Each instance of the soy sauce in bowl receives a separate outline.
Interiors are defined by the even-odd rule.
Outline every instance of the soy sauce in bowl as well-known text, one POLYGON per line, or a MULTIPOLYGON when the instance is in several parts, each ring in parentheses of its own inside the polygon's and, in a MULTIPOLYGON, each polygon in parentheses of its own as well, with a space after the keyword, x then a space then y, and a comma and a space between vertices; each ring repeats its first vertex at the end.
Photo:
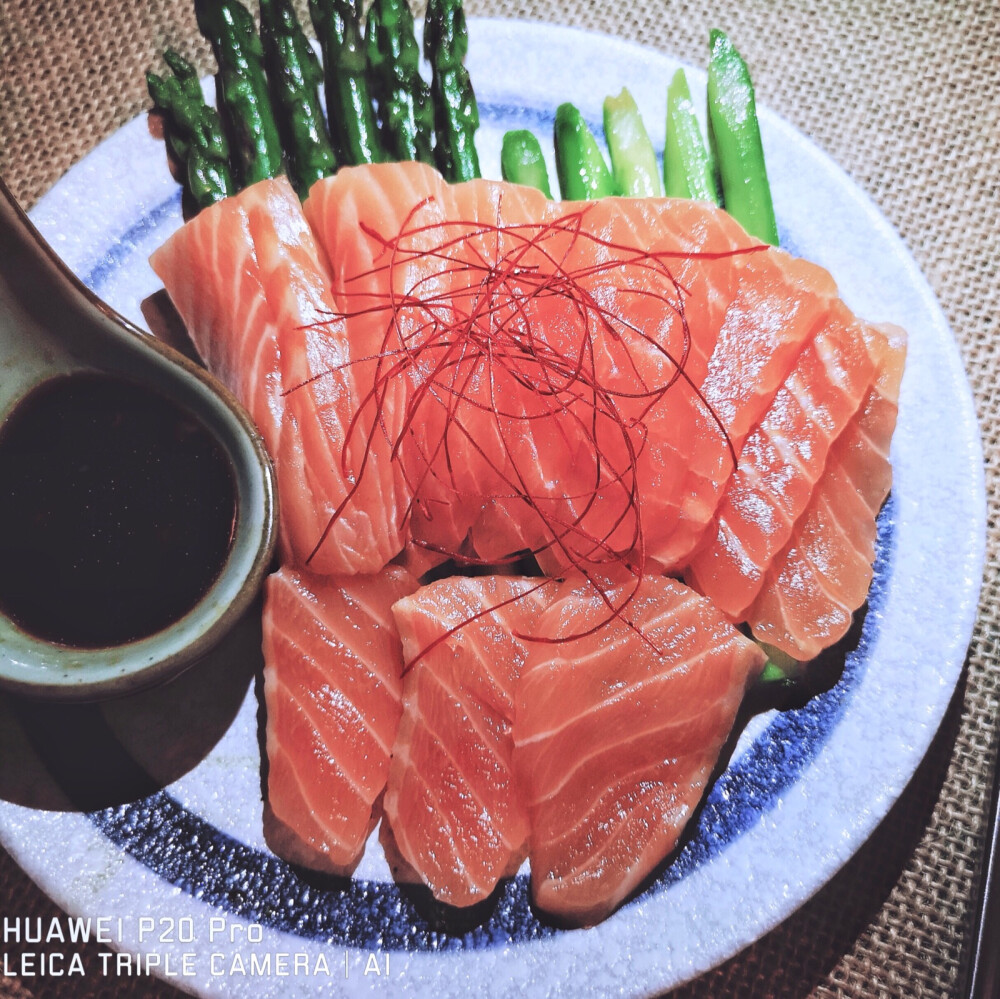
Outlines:
POLYGON ((110 375, 79 373, 51 379, 26 395, 0 428, 0 609, 22 630, 43 640, 85 650, 114 646, 148 637, 180 619, 205 595, 225 564, 234 536, 237 500, 234 473, 226 454, 201 423, 174 403, 146 387, 110 375))

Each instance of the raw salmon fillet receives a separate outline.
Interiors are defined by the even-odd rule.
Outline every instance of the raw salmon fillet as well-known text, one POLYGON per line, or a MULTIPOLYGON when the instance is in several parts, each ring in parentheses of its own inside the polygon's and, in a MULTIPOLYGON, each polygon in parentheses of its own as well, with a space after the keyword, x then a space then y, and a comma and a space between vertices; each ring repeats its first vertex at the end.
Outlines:
POLYGON ((741 456, 748 434, 773 403, 774 397, 804 351, 829 321, 831 312, 837 302, 835 284, 826 270, 774 249, 747 258, 740 270, 739 287, 727 310, 700 390, 726 433, 731 450, 702 448, 692 441, 690 458, 681 475, 681 504, 677 522, 654 554, 662 570, 677 574, 704 538, 734 469, 733 455, 741 456))
POLYGON ((906 350, 906 335, 896 326, 866 327, 867 344, 876 369, 875 378, 855 418, 834 442, 824 471, 805 513, 795 526, 795 534, 769 570, 765 584, 746 617, 755 636, 800 660, 809 660, 841 638, 849 629, 854 612, 864 603, 871 583, 876 539, 876 516, 890 489, 892 474, 888 451, 896 421, 898 397, 906 350))
MULTIPOLYGON (((646 576, 620 615, 592 635, 548 644, 533 644, 517 691, 514 728, 514 766, 527 798, 531 829, 530 857, 533 899, 542 910, 576 924, 590 924, 604 918, 629 896, 672 850, 705 791, 747 687, 763 667, 765 656, 757 645, 739 633, 705 598, 670 578, 646 576)), ((569 580, 540 617, 535 634, 552 640, 582 634, 608 618, 608 610, 589 583, 569 580)), ((631 581, 605 591, 616 607, 635 584, 631 581)))
POLYGON ((266 580, 263 626, 264 690, 268 768, 265 832, 270 846, 281 856, 306 866, 338 874, 350 874, 361 857, 367 838, 377 821, 402 707, 402 649, 391 611, 392 604, 417 589, 416 580, 402 567, 391 566, 371 576, 324 577, 285 567, 266 580))
POLYGON ((336 318, 326 262, 305 221, 299 201, 284 177, 259 183, 200 212, 151 256, 151 263, 178 310, 203 361, 242 401, 260 430, 275 466, 281 510, 280 533, 283 559, 319 572, 376 572, 404 547, 403 517, 395 500, 395 472, 388 461, 370 461, 357 487, 360 460, 343 453, 347 429, 358 405, 344 320, 336 318), (331 517, 346 504, 346 512, 331 526, 331 517))
POLYGON ((528 813, 512 773, 513 694, 529 649, 518 636, 529 632, 557 584, 543 579, 508 576, 450 577, 432 583, 393 605, 407 663, 403 695, 403 716, 394 748, 384 803, 385 817, 400 855, 440 901, 459 906, 471 905, 489 896, 502 876, 514 873, 527 855, 528 813))
POLYGON ((830 445, 855 414, 870 383, 875 364, 866 349, 862 326, 842 303, 838 303, 829 320, 802 351, 766 413, 746 441, 734 473, 729 480, 713 526, 714 536, 692 558, 687 579, 735 621, 743 621, 771 563, 787 542, 824 469, 830 445))
MULTIPOLYGON (((606 564, 613 559, 641 551, 656 561, 679 518, 686 472, 698 450, 718 456, 728 452, 725 432, 701 390, 729 303, 736 293, 742 271, 767 251, 753 252, 755 244, 732 220, 700 203, 657 199, 609 199, 586 205, 563 205, 563 213, 580 213, 579 231, 561 268, 571 274, 589 306, 582 322, 576 315, 578 303, 540 300, 534 321, 562 357, 593 357, 586 370, 597 389, 597 405, 587 397, 573 411, 582 429, 588 431, 577 454, 571 453, 544 423, 530 426, 538 451, 568 454, 566 478, 576 499, 564 519, 572 526, 559 545, 562 567, 606 564), (588 428, 595 408, 600 418, 588 428)), ((591 386, 587 378, 569 385, 567 395, 591 386)))
POLYGON ((544 218, 549 209, 541 193, 483 180, 471 187, 447 185, 436 171, 420 163, 407 163, 344 169, 313 187, 304 209, 332 263, 333 295, 350 319, 351 339, 359 357, 359 378, 375 386, 358 416, 357 435, 394 455, 407 490, 411 533, 419 542, 457 553, 486 496, 511 488, 502 475, 507 461, 496 428, 478 404, 486 373, 481 352, 470 359, 452 327, 473 304, 484 256, 496 252, 495 242, 517 242, 516 237, 482 233, 479 219, 509 227, 544 218), (477 406, 454 406, 461 393, 477 398, 477 406))
MULTIPOLYGON (((376 234, 394 235, 402 229, 417 205, 421 205, 424 225, 440 220, 448 199, 446 182, 436 171, 416 162, 342 169, 312 187, 304 206, 306 216, 331 261, 331 292, 342 312, 349 316, 353 376, 364 387, 352 432, 352 447, 367 449, 375 459, 395 461, 397 503, 403 515, 411 521, 420 514, 413 500, 417 482, 407 481, 397 449, 404 429, 415 380, 404 345, 414 333, 406 312, 396 312, 397 301, 410 292, 426 297, 446 295, 450 286, 447 276, 440 274, 440 262, 432 258, 399 259, 388 254, 376 234)), ((412 236, 413 250, 432 246, 437 236, 412 236)))
MULTIPOLYGON (((558 258, 555 278, 574 273, 578 295, 591 304, 582 320, 578 301, 543 295, 519 305, 519 316, 558 357, 592 357, 589 374, 603 393, 596 422, 593 401, 551 413, 545 420, 524 420, 508 436, 523 440, 523 464, 545 468, 551 506, 536 502, 533 508, 521 497, 490 499, 471 533, 474 551, 486 560, 548 544, 539 559, 546 572, 559 576, 571 565, 599 564, 640 551, 663 570, 679 569, 710 521, 744 437, 766 408, 801 350, 826 320, 837 293, 831 277, 820 268, 751 242, 726 214, 699 203, 650 199, 610 199, 593 203, 549 206, 550 221, 577 218, 567 252, 558 258)), ((507 408, 520 389, 514 384, 509 392, 496 392, 507 408)), ((579 378, 568 387, 575 394, 591 383, 579 378)))

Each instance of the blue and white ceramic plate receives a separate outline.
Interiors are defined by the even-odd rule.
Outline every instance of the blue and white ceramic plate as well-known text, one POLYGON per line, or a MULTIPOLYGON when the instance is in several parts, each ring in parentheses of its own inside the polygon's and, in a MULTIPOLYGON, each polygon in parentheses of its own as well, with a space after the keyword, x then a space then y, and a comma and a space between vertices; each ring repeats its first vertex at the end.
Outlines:
MULTIPOLYGON (((957 682, 973 624, 983 561, 985 505, 980 441, 960 355, 939 306, 900 239, 847 175, 790 126, 765 110, 760 116, 783 245, 831 270, 849 306, 872 321, 894 321, 909 330, 910 345, 893 454, 894 490, 880 521, 878 561, 869 608, 837 683, 799 709, 753 718, 677 859, 639 896, 592 930, 562 930, 539 920, 529 906, 525 873, 508 883, 496 902, 458 922, 429 907, 421 894, 395 886, 376 840, 351 882, 309 878, 269 853, 262 838, 255 625, 250 620, 212 661, 169 688, 97 709, 36 709, 2 705, 0 838, 22 866, 70 914, 104 919, 111 949, 139 955, 184 989, 203 995, 297 998, 381 992, 442 997, 472 993, 492 996, 650 994, 702 973, 767 932, 822 886, 861 845, 900 793, 930 744, 957 682)), ((541 24, 478 20, 471 25, 470 65, 484 122, 479 140, 485 174, 499 177, 499 147, 505 129, 525 125, 549 135, 557 103, 572 98, 597 125, 603 96, 629 85, 655 142, 662 146, 665 86, 677 64, 668 56, 621 41, 541 24)), ((103 144, 64 177, 34 211, 35 221, 86 283, 137 323, 145 322, 140 303, 159 288, 146 257, 181 223, 179 192, 167 174, 162 146, 138 119, 103 144)), ((689 73, 698 103, 704 92, 704 74, 689 73)))

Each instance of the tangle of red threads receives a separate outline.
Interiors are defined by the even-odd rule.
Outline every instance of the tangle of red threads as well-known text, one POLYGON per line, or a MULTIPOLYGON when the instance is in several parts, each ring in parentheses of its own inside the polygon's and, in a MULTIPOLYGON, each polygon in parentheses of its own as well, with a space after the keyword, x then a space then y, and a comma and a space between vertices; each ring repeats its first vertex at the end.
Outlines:
MULTIPOLYGON (((544 540, 531 552, 538 557, 550 549, 566 573, 579 573, 591 583, 612 616, 620 619, 644 578, 646 552, 636 467, 647 440, 646 418, 673 386, 684 382, 716 424, 734 465, 737 458, 725 427, 686 369, 692 341, 684 305, 691 292, 675 279, 667 262, 677 259, 721 259, 766 248, 757 246, 717 252, 652 251, 613 242, 583 228, 588 205, 543 222, 502 224, 491 222, 445 219, 418 226, 412 223, 431 198, 414 205, 396 235, 387 238, 362 222, 361 229, 379 250, 373 267, 350 280, 381 281, 383 290, 356 292, 365 304, 339 312, 333 319, 386 316, 382 347, 374 356, 353 358, 350 364, 375 363, 375 374, 347 426, 341 467, 353 484, 314 548, 312 558, 354 496, 371 457, 375 434, 382 433, 401 469, 411 499, 403 520, 411 519, 415 504, 432 520, 431 502, 421 495, 430 478, 460 499, 456 454, 465 463, 478 461, 496 481, 480 501, 518 500, 542 523, 544 540), (516 431, 528 436, 536 420, 554 426, 567 450, 590 449, 593 461, 573 493, 538 490, 534 472, 518 462, 516 431), (589 286, 601 282, 618 294, 651 297, 679 321, 682 343, 678 355, 628 319, 602 305, 589 286), (533 306, 543 301, 569 315, 575 340, 563 347, 534 326, 533 306), (649 384, 632 357, 630 343, 659 354, 672 373, 660 384, 649 384), (626 567, 635 584, 621 602, 615 605, 598 579, 615 566, 626 567), (613 351, 630 384, 603 385, 596 358, 598 351, 613 351), (416 425, 431 403, 443 414, 443 431, 424 448, 416 425), (386 417, 386 393, 403 378, 409 381, 404 413, 386 417), (565 263, 582 240, 590 244, 594 262, 571 269, 565 263), (486 414, 500 452, 488 453, 482 426, 468 423, 477 414, 486 414), (424 276, 398 291, 399 269, 419 262, 424 276), (361 462, 350 469, 347 442, 364 433, 361 462), (584 522, 607 512, 612 494, 619 500, 597 532, 584 522), (415 478, 402 458, 405 450, 420 457, 415 478), (653 280, 653 288, 633 288, 636 275, 653 280), (627 284, 615 284, 615 273, 632 277, 627 284), (365 431, 364 413, 374 413, 365 431)), ((437 549, 460 560, 475 561, 466 553, 437 549)), ((604 622, 585 632, 559 639, 565 641, 594 633, 604 622)), ((318 372, 306 384, 330 372, 318 372)))

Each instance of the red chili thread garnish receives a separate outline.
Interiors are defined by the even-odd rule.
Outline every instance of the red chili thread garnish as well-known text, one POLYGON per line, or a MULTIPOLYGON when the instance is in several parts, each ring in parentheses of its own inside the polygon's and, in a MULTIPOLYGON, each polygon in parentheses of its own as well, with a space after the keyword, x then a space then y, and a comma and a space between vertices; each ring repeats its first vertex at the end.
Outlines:
MULTIPOLYGON (((542 529, 542 542, 530 549, 536 557, 548 552, 565 573, 579 573, 595 590, 613 618, 629 622, 625 612, 643 580, 647 556, 637 467, 649 439, 647 421, 671 389, 683 383, 717 426, 734 466, 737 455, 724 425, 687 370, 693 345, 684 302, 693 292, 672 274, 670 261, 718 260, 768 249, 764 245, 720 251, 649 250, 612 241, 584 228, 590 205, 542 222, 502 223, 499 202, 496 222, 441 219, 415 225, 419 214, 437 205, 432 197, 413 206, 396 235, 388 237, 362 222, 360 228, 377 248, 372 267, 345 280, 338 296, 343 307, 329 321, 385 322, 380 347, 368 356, 354 356, 346 365, 375 366, 371 386, 361 397, 346 429, 341 469, 351 486, 306 561, 311 560, 355 496, 380 437, 400 470, 411 499, 403 517, 407 524, 417 507, 429 522, 443 499, 428 492, 430 481, 454 503, 522 502, 542 529), (679 324, 681 344, 676 356, 664 341, 600 301, 609 293, 654 301, 679 324), (534 425, 556 432, 560 447, 576 464, 573 489, 543 481, 550 471, 525 458, 525 440, 535 444, 534 425), (635 583, 621 600, 613 600, 601 579, 614 566, 624 566, 635 583), (653 385, 640 367, 636 351, 661 358, 667 377, 653 385), (387 398, 393 390, 406 396, 402 412, 387 412, 387 398), (590 251, 591 262, 573 267, 569 263, 581 248, 590 251)), ((427 545, 431 549, 475 565, 474 556, 427 545)), ((595 633, 607 620, 586 631, 557 639, 564 642, 595 633)), ((288 393, 333 373, 320 371, 288 393)))

